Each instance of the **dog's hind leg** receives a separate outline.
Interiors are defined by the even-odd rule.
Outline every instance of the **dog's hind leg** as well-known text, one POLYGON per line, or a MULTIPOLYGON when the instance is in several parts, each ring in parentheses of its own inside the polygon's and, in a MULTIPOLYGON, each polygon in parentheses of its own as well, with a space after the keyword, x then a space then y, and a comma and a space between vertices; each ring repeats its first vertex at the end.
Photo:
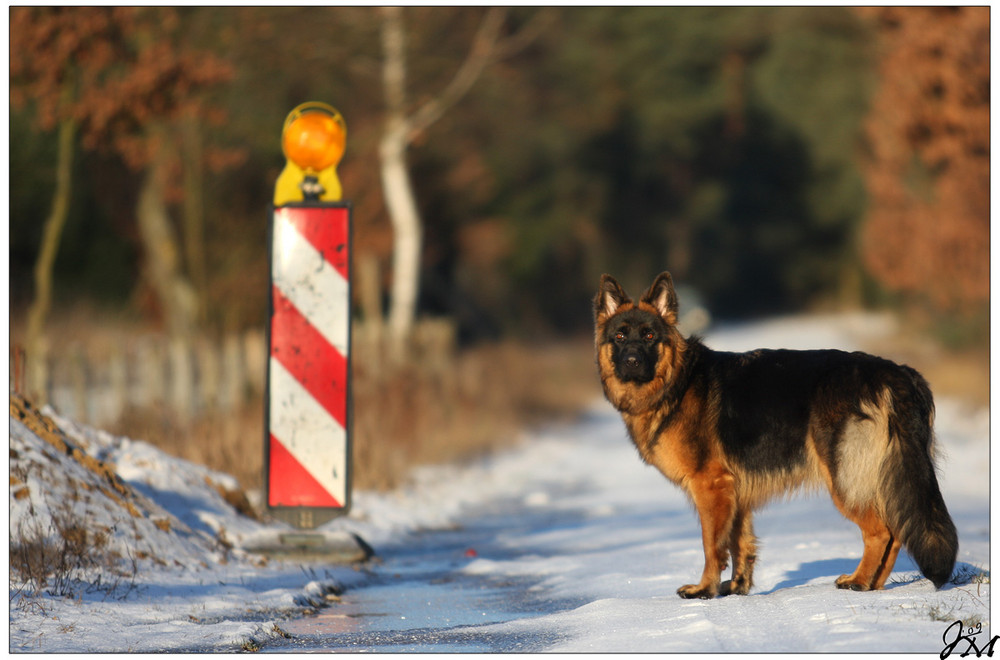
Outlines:
POLYGON ((881 471, 891 446, 889 439, 889 417, 892 406, 886 395, 874 403, 859 403, 862 414, 845 420, 834 451, 827 452, 840 458, 828 461, 836 464, 836 479, 827 466, 822 473, 835 505, 844 516, 859 526, 862 533, 864 549, 862 558, 853 574, 837 577, 836 584, 839 588, 865 591, 881 589, 892 570, 902 544, 899 535, 888 525, 878 504, 878 488, 881 478, 881 471))
POLYGON ((702 535, 705 557, 705 565, 701 581, 696 585, 685 585, 679 588, 677 592, 683 598, 714 598, 719 592, 721 572, 728 560, 730 535, 736 513, 736 504, 734 478, 730 472, 718 464, 710 465, 692 477, 686 486, 698 511, 702 528, 702 535))
POLYGON ((721 585, 720 592, 724 595, 734 594, 746 595, 752 586, 752 578, 757 549, 752 523, 752 511, 748 508, 742 508, 737 511, 730 534, 730 552, 733 564, 732 578, 721 585))
POLYGON ((878 590, 882 589, 893 569, 899 552, 902 546, 900 538, 896 534, 891 534, 891 543, 885 547, 882 559, 871 584, 871 590, 878 590))
POLYGON ((835 582, 838 588, 860 591, 878 590, 883 587, 893 568, 901 546, 901 540, 890 529, 874 509, 870 508, 860 513, 849 511, 839 506, 842 513, 861 528, 864 546, 862 559, 853 574, 840 576, 835 582))

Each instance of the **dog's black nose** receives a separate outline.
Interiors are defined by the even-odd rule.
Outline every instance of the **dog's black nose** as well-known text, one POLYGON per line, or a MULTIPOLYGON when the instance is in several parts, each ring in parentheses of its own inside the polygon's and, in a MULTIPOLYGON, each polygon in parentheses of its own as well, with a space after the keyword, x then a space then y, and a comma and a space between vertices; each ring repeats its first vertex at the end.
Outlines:
POLYGON ((638 368, 640 364, 639 357, 632 355, 625 357, 625 366, 632 369, 638 368))

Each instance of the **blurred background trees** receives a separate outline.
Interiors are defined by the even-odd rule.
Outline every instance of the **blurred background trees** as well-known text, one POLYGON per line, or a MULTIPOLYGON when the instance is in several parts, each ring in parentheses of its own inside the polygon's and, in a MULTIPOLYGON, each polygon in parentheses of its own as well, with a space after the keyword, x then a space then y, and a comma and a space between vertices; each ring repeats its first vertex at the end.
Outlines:
POLYGON ((985 326, 989 297, 989 262, 990 52, 988 7, 957 7, 916 10, 885 7, 861 12, 875 23, 881 40, 879 63, 880 84, 865 124, 868 150, 863 164, 871 196, 863 237, 865 264, 876 279, 887 288, 920 299, 933 315, 954 316, 985 326))
POLYGON ((283 162, 279 132, 288 111, 305 101, 327 101, 342 112, 349 128, 346 154, 337 172, 352 204, 356 313, 353 359, 356 487, 387 487, 403 479, 409 465, 473 453, 515 437, 511 429, 570 412, 599 394, 590 357, 591 300, 601 273, 611 272, 632 292, 648 285, 651 276, 669 268, 678 283, 697 289, 716 320, 788 312, 891 306, 917 328, 970 350, 943 360, 935 348, 899 356, 900 336, 884 348, 922 370, 937 388, 987 397, 989 274, 989 8, 643 7, 14 7, 11 10, 9 243, 13 382, 43 383, 57 410, 234 474, 249 488, 260 482, 265 329, 268 320, 268 206, 283 162), (418 239, 408 275, 395 261, 401 224, 392 220, 383 178, 384 157, 408 180, 418 239), (418 316, 407 364, 383 368, 382 321, 395 299, 418 316), (29 373, 51 365, 51 379, 29 373))
MULTIPOLYGON (((57 126, 56 173, 50 213, 43 226, 43 237, 34 271, 34 298, 29 311, 25 339, 30 366, 42 366, 46 351, 44 325, 52 295, 52 270, 71 203, 76 134, 83 148, 114 156, 131 172, 141 173, 134 215, 147 283, 155 293, 170 335, 190 336, 195 328, 198 295, 181 268, 179 248, 167 209, 171 159, 180 156, 170 125, 198 120, 200 90, 229 79, 230 69, 210 53, 195 51, 179 42, 179 18, 171 9, 95 8, 51 8, 22 8, 12 14, 11 70, 13 103, 17 107, 29 106, 35 125, 44 130, 57 126)), ((189 257, 197 251, 197 237, 189 230, 189 257)), ((192 189, 201 182, 188 177, 192 189)), ((199 197, 193 190, 187 190, 189 199, 199 197)))
MULTIPOLYGON (((545 8, 509 8, 496 29, 497 44, 531 34, 503 58, 492 58, 448 111, 408 138, 407 166, 423 227, 417 313, 453 317, 462 340, 553 332, 587 332, 594 282, 607 270, 635 289, 664 267, 701 292, 716 317, 736 317, 842 304, 886 303, 922 306, 982 323, 988 299, 989 31, 987 8, 887 8, 863 11, 837 7, 545 8)), ((11 13, 10 273, 12 314, 19 319, 39 292, 34 272, 56 191, 67 196, 65 225, 52 263, 54 304, 60 308, 81 301, 167 329, 222 333, 266 324, 267 206, 281 165, 280 130, 286 112, 306 99, 330 102, 345 115, 350 136, 339 176, 354 207, 356 257, 374 265, 385 313, 393 286, 393 228, 383 195, 378 149, 387 123, 381 14, 377 8, 190 7, 174 9, 12 8, 11 13), (57 186, 59 169, 69 173, 72 186, 57 186)), ((402 9, 406 62, 404 116, 411 116, 454 81, 491 10, 487 8, 413 8, 402 9)))

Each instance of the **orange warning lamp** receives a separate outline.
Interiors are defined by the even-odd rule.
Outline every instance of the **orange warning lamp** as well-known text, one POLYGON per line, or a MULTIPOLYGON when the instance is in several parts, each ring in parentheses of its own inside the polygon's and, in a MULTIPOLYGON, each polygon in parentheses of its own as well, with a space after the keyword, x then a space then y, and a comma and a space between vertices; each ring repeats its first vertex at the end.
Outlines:
POLYGON ((339 201, 342 195, 341 186, 335 169, 344 154, 346 139, 346 125, 340 113, 333 107, 321 102, 306 102, 293 109, 286 118, 282 134, 282 149, 287 162, 276 184, 274 202, 276 206, 298 201, 339 201))
POLYGON ((295 111, 290 115, 282 135, 282 145, 285 155, 301 168, 307 171, 318 172, 338 163, 343 154, 345 145, 345 133, 342 119, 334 109, 333 114, 316 111, 302 113, 295 111))

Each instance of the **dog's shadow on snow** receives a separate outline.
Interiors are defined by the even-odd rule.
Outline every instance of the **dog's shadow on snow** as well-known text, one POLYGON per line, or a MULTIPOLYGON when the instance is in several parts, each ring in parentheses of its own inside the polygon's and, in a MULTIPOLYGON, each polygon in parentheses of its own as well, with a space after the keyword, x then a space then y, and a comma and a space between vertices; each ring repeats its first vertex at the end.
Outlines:
MULTIPOLYGON (((780 590, 803 585, 820 578, 828 578, 831 584, 841 575, 852 573, 860 560, 855 558, 833 558, 803 563, 797 568, 785 574, 782 580, 773 587, 760 593, 764 595, 771 594, 780 590)), ((900 587, 923 578, 918 569, 910 557, 901 552, 893 571, 885 585, 886 590, 900 587)), ((964 568, 971 570, 972 566, 966 566, 960 561, 955 568, 958 573, 964 568)), ((946 589, 956 586, 949 582, 942 589, 946 589)))

